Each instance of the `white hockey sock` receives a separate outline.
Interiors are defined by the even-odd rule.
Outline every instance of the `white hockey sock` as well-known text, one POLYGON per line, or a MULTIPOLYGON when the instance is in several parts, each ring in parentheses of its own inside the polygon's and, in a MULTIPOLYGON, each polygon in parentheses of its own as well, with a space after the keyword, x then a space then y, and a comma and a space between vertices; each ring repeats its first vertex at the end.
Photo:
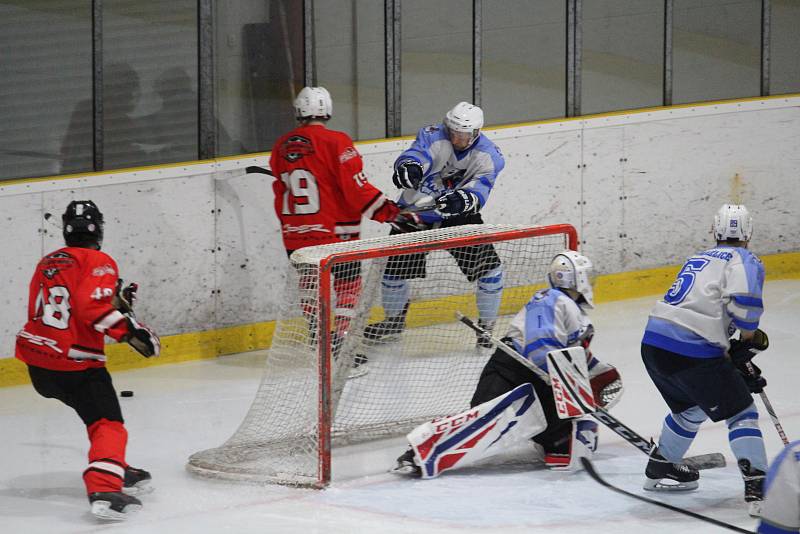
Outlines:
POLYGON ((767 461, 763 437, 758 424, 758 412, 755 405, 751 404, 750 406, 738 414, 726 420, 729 430, 729 440, 731 449, 737 459, 747 459, 753 468, 767 472, 767 461))
POLYGON ((679 463, 689 448, 701 425, 708 417, 697 405, 678 414, 668 414, 664 421, 658 447, 660 454, 669 461, 673 463, 679 463))
POLYGON ((476 302, 479 314, 479 318, 487 322, 494 322, 497 318, 502 296, 504 272, 498 267, 488 272, 477 281, 476 298, 476 302))
POLYGON ((400 316, 403 312, 406 302, 408 302, 410 295, 410 286, 406 280, 384 275, 382 282, 382 302, 386 318, 400 316))

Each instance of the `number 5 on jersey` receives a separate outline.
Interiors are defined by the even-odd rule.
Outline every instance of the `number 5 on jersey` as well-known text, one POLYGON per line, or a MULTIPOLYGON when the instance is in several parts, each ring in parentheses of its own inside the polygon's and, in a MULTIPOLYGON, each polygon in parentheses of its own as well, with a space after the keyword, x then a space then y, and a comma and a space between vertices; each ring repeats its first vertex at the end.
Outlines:
POLYGON ((667 292, 664 297, 664 301, 669 304, 676 305, 682 302, 694 284, 695 280, 695 274, 703 270, 711 261, 705 258, 693 258, 688 260, 681 270, 672 286, 667 292))

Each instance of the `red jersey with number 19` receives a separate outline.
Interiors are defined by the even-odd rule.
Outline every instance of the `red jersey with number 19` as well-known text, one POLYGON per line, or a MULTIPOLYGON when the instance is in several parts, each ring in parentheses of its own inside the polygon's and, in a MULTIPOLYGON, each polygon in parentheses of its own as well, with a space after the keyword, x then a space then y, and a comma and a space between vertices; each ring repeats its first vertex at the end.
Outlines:
POLYGON ((23 329, 17 334, 16 357, 26 363, 41 368, 62 371, 75 371, 105 366, 104 345, 104 334, 119 341, 129 330, 124 316, 111 305, 118 278, 116 261, 104 252, 87 248, 65 247, 46 256, 40 261, 32 278, 29 291, 28 320, 23 329))
POLYGON ((363 172, 363 163, 349 136, 342 132, 331 130, 320 124, 301 125, 280 138, 274 145, 270 160, 270 167, 276 178, 273 187, 275 195, 275 210, 280 220, 284 244, 288 251, 309 246, 332 243, 359 238, 362 216, 381 222, 393 219, 400 210, 369 182, 363 172))

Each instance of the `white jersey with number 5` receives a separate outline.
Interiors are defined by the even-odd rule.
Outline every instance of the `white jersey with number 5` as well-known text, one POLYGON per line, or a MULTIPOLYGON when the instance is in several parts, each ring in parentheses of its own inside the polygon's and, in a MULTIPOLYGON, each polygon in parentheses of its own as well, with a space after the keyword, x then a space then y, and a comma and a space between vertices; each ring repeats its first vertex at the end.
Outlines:
POLYGON ((729 338, 736 329, 751 331, 757 329, 763 310, 762 294, 764 278, 764 267, 759 258, 745 248, 720 245, 715 248, 698 253, 687 260, 678 274, 676 279, 661 301, 657 303, 651 313, 642 342, 657 347, 689 357, 700 358, 714 358, 723 356, 729 347, 729 338))

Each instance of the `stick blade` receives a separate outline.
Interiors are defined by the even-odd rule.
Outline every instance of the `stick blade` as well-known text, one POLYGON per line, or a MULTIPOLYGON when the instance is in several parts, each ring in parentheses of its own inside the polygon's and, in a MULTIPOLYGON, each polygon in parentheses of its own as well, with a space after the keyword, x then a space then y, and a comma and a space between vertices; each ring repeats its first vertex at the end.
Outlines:
POLYGON ((726 458, 720 453, 708 453, 684 458, 683 463, 688 466, 700 470, 718 468, 722 468, 726 466, 726 458))

